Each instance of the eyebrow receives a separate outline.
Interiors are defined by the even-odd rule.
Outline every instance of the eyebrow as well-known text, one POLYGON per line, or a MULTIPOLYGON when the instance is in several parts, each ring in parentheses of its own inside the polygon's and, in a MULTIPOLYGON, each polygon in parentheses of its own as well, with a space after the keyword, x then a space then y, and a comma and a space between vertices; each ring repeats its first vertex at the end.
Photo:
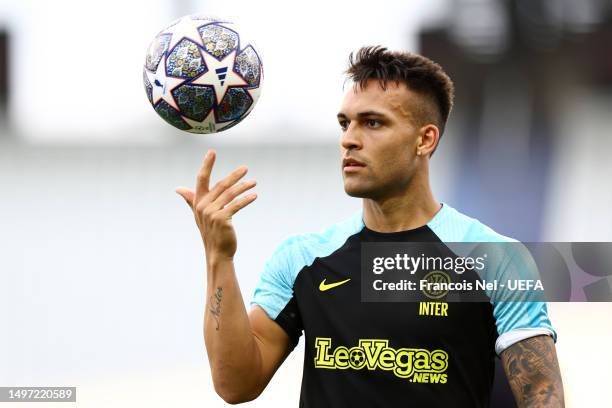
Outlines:
MULTIPOLYGON (((380 117, 386 117, 386 115, 380 112, 369 110, 371 111, 366 111, 358 113, 357 116, 358 118, 373 117, 371 116, 380 117)), ((348 119, 347 115, 341 112, 337 114, 337 118, 340 119, 348 119)))

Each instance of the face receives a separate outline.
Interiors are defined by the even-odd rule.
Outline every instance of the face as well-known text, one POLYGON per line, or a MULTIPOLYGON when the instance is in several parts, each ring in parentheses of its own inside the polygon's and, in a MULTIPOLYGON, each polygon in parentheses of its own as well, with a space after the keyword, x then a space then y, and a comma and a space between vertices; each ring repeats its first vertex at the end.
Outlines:
POLYGON ((382 89, 378 80, 369 80, 364 90, 352 86, 346 93, 338 116, 338 120, 342 133, 340 142, 342 158, 342 172, 345 190, 348 195, 355 197, 378 199, 393 195, 406 190, 416 170, 416 149, 420 132, 416 122, 410 112, 410 106, 418 102, 418 96, 412 92, 403 84, 387 83, 386 91, 382 89))

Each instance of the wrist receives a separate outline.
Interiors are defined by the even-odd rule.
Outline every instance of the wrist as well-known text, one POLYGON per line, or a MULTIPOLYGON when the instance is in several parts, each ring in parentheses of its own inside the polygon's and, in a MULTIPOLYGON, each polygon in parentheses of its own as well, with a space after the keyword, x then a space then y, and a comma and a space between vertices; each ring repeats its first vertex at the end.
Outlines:
POLYGON ((218 255, 207 256, 206 261, 207 270, 206 277, 206 281, 209 288, 212 288, 218 285, 222 282, 226 282, 228 277, 232 276, 234 268, 233 261, 233 257, 218 255))
POLYGON ((222 265, 233 264, 233 256, 226 255, 215 253, 206 254, 206 259, 207 267, 210 269, 214 268, 215 269, 222 265))

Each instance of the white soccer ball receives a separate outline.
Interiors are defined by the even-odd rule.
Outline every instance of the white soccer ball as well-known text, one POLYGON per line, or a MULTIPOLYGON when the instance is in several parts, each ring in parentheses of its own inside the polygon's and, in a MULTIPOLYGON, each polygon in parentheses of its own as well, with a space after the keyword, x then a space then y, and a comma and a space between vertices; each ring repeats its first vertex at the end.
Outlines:
POLYGON ((260 57, 252 44, 242 37, 233 23, 200 16, 185 16, 172 23, 154 38, 147 51, 144 68, 143 79, 147 96, 155 111, 168 123, 182 130, 195 133, 213 133, 228 129, 240 122, 252 111, 259 97, 263 79, 263 67, 260 57))

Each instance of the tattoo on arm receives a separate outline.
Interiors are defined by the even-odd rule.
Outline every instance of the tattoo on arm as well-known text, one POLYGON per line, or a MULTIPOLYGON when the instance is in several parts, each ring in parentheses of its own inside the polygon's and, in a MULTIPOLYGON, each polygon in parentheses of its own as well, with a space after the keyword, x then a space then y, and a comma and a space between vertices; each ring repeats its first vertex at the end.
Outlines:
POLYGON ((219 323, 220 311, 222 296, 222 287, 217 287, 216 291, 210 299, 210 311, 215 319, 216 323, 216 330, 219 331, 219 323))
POLYGON ((550 336, 540 335, 517 342, 501 353, 501 359, 517 404, 519 408, 541 408, 545 407, 564 408, 563 386, 553 340, 550 336))

